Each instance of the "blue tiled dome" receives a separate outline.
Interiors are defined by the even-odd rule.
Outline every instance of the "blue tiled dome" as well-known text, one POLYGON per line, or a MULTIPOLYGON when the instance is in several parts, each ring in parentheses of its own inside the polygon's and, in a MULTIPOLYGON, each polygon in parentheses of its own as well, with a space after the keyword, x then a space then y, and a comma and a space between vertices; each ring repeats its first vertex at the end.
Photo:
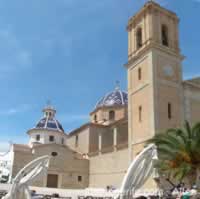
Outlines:
POLYGON ((61 124, 54 118, 51 118, 46 117, 42 118, 36 125, 35 128, 40 129, 46 129, 60 131, 64 132, 64 130, 61 124))
POLYGON ((115 90, 109 93, 102 98, 98 101, 95 108, 97 108, 107 106, 114 106, 127 105, 128 103, 128 96, 127 92, 123 91, 118 88, 115 88, 115 90))
POLYGON ((44 115, 44 117, 38 122, 34 128, 35 129, 40 129, 53 130, 57 131, 64 132, 64 130, 62 126, 59 121, 55 119, 56 110, 51 106, 47 106, 47 107, 43 109, 44 115))

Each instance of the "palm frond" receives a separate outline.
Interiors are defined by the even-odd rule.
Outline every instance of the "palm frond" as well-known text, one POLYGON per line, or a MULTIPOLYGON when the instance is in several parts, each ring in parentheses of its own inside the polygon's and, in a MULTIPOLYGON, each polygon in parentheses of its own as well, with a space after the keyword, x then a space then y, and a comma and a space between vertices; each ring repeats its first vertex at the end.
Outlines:
POLYGON ((191 174, 196 172, 195 171, 200 168, 200 123, 195 124, 191 128, 190 123, 186 121, 183 129, 179 128, 173 128, 169 129, 164 133, 156 134, 153 138, 148 141, 148 143, 153 143, 157 146, 158 154, 159 159, 156 164, 157 169, 168 174, 172 177, 182 181, 185 177, 190 178, 191 174))

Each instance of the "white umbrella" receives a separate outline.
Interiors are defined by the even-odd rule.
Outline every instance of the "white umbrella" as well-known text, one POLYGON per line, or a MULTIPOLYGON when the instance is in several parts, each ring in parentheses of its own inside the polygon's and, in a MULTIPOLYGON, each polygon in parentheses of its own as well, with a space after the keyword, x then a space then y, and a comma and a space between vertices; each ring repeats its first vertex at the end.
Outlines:
POLYGON ((157 152, 156 147, 154 144, 150 144, 138 155, 136 157, 133 161, 129 167, 127 172, 123 180, 120 190, 120 195, 123 197, 129 196, 131 193, 131 195, 143 185, 152 174, 154 169, 154 162, 156 158, 157 160, 157 152))
POLYGON ((3 199, 21 199, 25 196, 27 199, 31 199, 31 196, 30 191, 28 187, 36 178, 46 174, 49 164, 50 157, 48 156, 43 156, 34 160, 28 164, 22 169, 20 170, 14 179, 11 188, 8 193, 3 199))

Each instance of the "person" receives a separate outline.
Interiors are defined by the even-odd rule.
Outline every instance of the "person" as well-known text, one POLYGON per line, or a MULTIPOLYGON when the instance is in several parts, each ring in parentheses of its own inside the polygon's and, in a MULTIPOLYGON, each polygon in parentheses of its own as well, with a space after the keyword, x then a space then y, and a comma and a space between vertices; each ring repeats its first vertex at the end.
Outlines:
POLYGON ((179 196, 179 192, 178 188, 175 188, 172 193, 173 198, 174 197, 178 197, 179 196))
POLYGON ((195 185, 193 185, 191 190, 190 191, 191 198, 195 198, 197 194, 197 186, 195 185))
POLYGON ((190 199, 190 191, 191 190, 187 189, 183 192, 181 199, 190 199))
POLYGON ((110 186, 108 184, 106 187, 107 192, 111 191, 110 190, 110 186))

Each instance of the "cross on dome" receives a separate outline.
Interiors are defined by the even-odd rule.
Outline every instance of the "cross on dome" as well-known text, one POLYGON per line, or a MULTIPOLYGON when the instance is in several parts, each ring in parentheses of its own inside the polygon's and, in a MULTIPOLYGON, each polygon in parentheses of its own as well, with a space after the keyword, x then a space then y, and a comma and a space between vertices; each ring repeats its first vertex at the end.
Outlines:
POLYGON ((120 81, 118 79, 116 82, 115 90, 120 90, 120 81))

